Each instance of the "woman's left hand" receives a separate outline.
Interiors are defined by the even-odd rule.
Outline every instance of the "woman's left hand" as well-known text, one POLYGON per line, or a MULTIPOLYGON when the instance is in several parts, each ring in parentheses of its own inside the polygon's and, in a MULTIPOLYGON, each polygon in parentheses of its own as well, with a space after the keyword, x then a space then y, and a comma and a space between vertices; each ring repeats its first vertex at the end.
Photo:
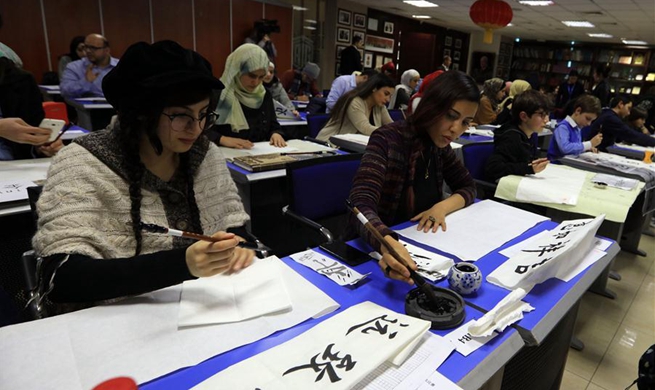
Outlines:
POLYGON ((438 203, 431 208, 425 211, 420 213, 411 219, 411 221, 419 221, 417 226, 417 230, 422 230, 426 233, 431 230, 435 233, 437 232, 439 225, 445 233, 446 229, 446 224, 445 220, 446 216, 446 213, 443 209, 439 203, 438 203))
POLYGON ((51 157, 55 155, 64 145, 63 144, 63 140, 59 139, 58 140, 52 143, 36 147, 38 153, 42 155, 47 157, 51 157))
POLYGON ((283 137, 278 133, 274 133, 271 137, 270 140, 270 144, 275 146, 276 147, 286 147, 287 145, 283 137))

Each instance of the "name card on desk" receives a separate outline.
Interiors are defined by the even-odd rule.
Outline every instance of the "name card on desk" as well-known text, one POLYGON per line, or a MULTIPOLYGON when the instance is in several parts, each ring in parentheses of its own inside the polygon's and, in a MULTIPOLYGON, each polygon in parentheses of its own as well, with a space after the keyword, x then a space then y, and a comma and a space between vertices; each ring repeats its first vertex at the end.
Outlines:
POLYGON ((322 254, 310 249, 305 251, 290 255, 293 260, 305 266, 314 270, 320 274, 325 276, 341 286, 353 285, 365 278, 368 274, 363 275, 347 266, 322 254))
POLYGON ((4 181, 0 182, 0 203, 11 202, 20 200, 24 200, 28 199, 27 188, 35 185, 32 181, 22 180, 17 180, 13 181, 4 181))
POLYGON ((595 235, 604 219, 604 214, 593 219, 587 219, 564 221, 557 227, 541 238, 522 250, 519 254, 510 258, 487 277, 488 282, 510 290, 521 288, 529 292, 533 286, 553 277, 563 278, 583 260, 595 244, 595 235))

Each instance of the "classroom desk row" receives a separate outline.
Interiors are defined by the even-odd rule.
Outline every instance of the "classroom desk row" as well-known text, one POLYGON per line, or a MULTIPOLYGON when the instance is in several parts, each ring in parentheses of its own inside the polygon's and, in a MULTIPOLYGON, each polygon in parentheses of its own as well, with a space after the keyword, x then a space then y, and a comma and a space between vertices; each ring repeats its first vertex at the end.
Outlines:
MULTIPOLYGON (((524 318, 466 357, 454 351, 437 370, 447 378, 464 389, 473 390, 502 376, 503 386, 509 388, 558 388, 567 354, 578 302, 588 287, 619 251, 618 245, 613 241, 606 251, 606 255, 567 283, 553 278, 535 287, 524 300, 534 306, 535 310, 525 314, 524 318), (545 360, 529 369, 525 365, 525 353, 533 357, 538 356, 545 360), (552 370, 547 370, 547 365, 553 366, 552 370)), ((352 287, 342 287, 316 272, 286 257, 281 260, 300 275, 327 294, 341 306, 337 311, 317 319, 310 319, 291 328, 279 331, 258 341, 221 354, 190 367, 185 367, 141 384, 139 388, 146 390, 159 389, 189 388, 232 365, 291 339, 349 307, 364 301, 370 301, 400 313, 404 313, 404 299, 411 286, 386 278, 375 261, 370 261, 353 268, 362 274, 370 273, 367 279, 352 287)), ((485 282, 481 288, 474 296, 464 297, 467 302, 465 323, 480 317, 510 292, 485 282)), ((555 227, 555 223, 547 221, 537 225, 475 262, 486 276, 506 260, 498 252, 540 232, 555 227)), ((47 322, 34 322, 11 326, 0 331, 11 331, 13 337, 20 337, 21 332, 39 332, 39 326, 47 326, 47 322)), ((49 366, 47 358, 41 360, 42 368, 31 373, 27 381, 36 380, 48 381, 47 372, 56 368, 62 362, 53 362, 49 366)), ((13 380, 17 374, 14 364, 10 372, 6 372, 5 380, 13 380)), ((175 330, 170 334, 150 335, 154 338, 165 339, 174 337, 175 330)), ((350 243, 361 249, 370 250, 359 240, 350 243)), ((83 339, 84 335, 72 334, 70 342, 75 344, 77 338, 83 339)), ((440 330, 433 333, 444 336, 453 330, 440 330)), ((436 285, 447 288, 447 282, 441 281, 436 285)), ((193 353, 193 345, 189 345, 186 353, 193 353)), ((88 309, 87 315, 102 308, 88 309)), ((6 356, 10 359, 21 359, 21 356, 6 356)), ((418 243, 413 243, 426 249, 436 251, 418 243)), ((131 302, 129 298, 124 304, 127 308, 131 302)), ((397 227, 401 228, 410 225, 406 223, 397 227)), ((153 364, 144 360, 143 365, 153 364)), ((107 379, 98 377, 97 382, 107 379)), ((136 372, 139 367, 130 367, 136 372)), ((28 351, 33 355, 39 351, 28 351)), ((124 372, 128 376, 134 372, 124 372)), ((3 379, 0 375, 0 388, 3 379)))

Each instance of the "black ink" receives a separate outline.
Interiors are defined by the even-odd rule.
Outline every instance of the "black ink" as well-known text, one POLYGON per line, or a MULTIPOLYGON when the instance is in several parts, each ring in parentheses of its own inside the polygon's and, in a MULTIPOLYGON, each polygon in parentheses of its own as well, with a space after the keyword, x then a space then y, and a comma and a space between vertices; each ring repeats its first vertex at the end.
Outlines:
POLYGON ((338 356, 340 352, 332 353, 331 349, 335 345, 332 343, 327 346, 321 357, 324 362, 318 362, 319 353, 312 357, 309 364, 293 367, 284 372, 282 376, 296 371, 306 369, 311 369, 319 374, 316 379, 315 382, 322 380, 326 373, 331 383, 339 382, 341 379, 337 374, 336 369, 345 369, 345 371, 349 371, 355 366, 357 362, 353 361, 351 355, 347 354, 341 358, 338 356), (332 366, 334 362, 336 365, 332 366))
MULTIPOLYGON (((403 324, 398 322, 398 319, 387 319, 387 314, 374 318, 361 324, 356 325, 352 327, 347 331, 346 335, 350 334, 353 331, 362 327, 369 324, 374 323, 374 324, 361 330, 361 333, 367 334, 371 331, 376 332, 382 335, 386 335, 388 331, 389 324, 395 324, 397 323, 402 327, 408 326, 408 324, 403 324), (388 322, 383 325, 380 321, 388 322)), ((398 332, 391 332, 389 335, 389 339, 394 339, 398 332)))
POLYGON ((565 245, 570 241, 566 240, 568 241, 553 243, 544 246, 540 246, 538 247, 542 249, 530 250, 523 250, 523 252, 535 252, 535 253, 539 252, 538 256, 540 257, 546 253, 553 252, 555 252, 565 247, 565 245))

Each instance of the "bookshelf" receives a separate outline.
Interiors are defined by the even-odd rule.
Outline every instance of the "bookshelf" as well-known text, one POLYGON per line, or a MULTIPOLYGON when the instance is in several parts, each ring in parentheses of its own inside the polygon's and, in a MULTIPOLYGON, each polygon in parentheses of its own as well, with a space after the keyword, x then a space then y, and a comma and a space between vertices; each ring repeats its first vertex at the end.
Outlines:
POLYGON ((570 70, 575 69, 579 72, 579 80, 589 92, 594 86, 593 72, 596 66, 602 64, 611 66, 609 82, 614 93, 623 93, 637 96, 645 93, 651 86, 655 86, 655 57, 652 49, 633 49, 622 47, 601 46, 583 43, 572 46, 564 42, 549 42, 526 41, 514 44, 513 59, 511 65, 510 79, 526 79, 539 77, 539 82, 553 88, 560 84, 564 81, 570 70))

